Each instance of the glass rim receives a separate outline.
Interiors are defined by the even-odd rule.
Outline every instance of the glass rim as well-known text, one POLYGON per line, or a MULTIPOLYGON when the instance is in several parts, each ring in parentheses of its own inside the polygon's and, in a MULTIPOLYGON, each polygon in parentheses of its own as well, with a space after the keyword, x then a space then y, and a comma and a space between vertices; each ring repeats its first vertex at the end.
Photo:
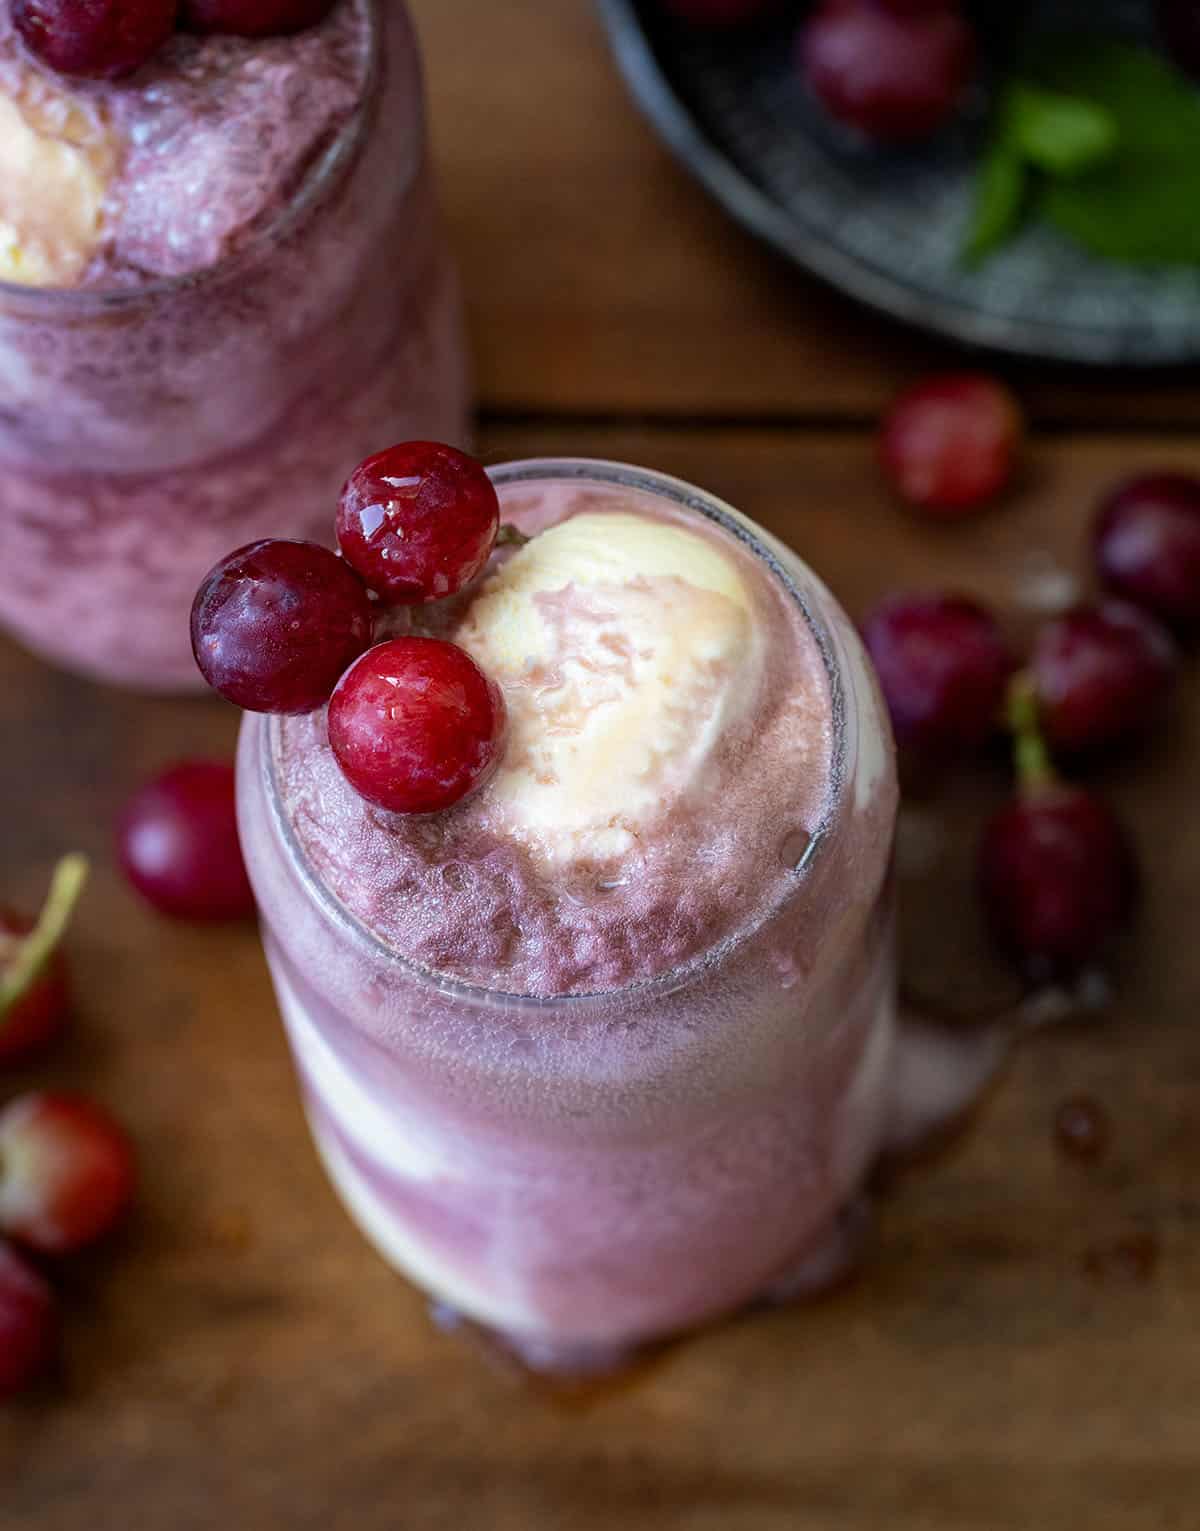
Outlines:
MULTIPOLYGON (((560 1006, 585 1007, 667 997, 729 959, 761 930, 799 893, 840 819, 848 786, 846 689, 830 628, 812 612, 810 600, 765 540, 757 523, 745 524, 740 513, 723 500, 671 475, 607 459, 549 457, 524 459, 486 467, 498 490, 514 484, 570 480, 635 489, 664 498, 715 523, 764 564, 792 599, 816 645, 829 687, 833 732, 828 789, 821 814, 801 858, 778 893, 721 941, 661 974, 613 988, 557 995, 531 995, 477 984, 423 965, 388 943, 336 896, 310 861, 283 807, 276 766, 280 719, 269 715, 256 719, 265 732, 260 769, 271 822, 306 893, 350 939, 367 945, 381 960, 447 996, 482 1007, 541 1010, 560 1006)), ((813 572, 795 555, 806 573, 813 572)))
MULTIPOLYGON (((367 18, 367 69, 358 103, 326 149, 314 160, 278 214, 227 255, 200 269, 172 276, 157 276, 135 285, 114 287, 64 287, 31 285, 0 280, 0 303, 10 310, 28 309, 34 318, 117 313, 171 293, 189 290, 222 281, 289 236, 315 209, 346 169, 353 165, 362 148, 381 79, 382 7, 386 0, 342 0, 360 6, 367 18)), ((408 22, 407 7, 400 14, 408 22)))

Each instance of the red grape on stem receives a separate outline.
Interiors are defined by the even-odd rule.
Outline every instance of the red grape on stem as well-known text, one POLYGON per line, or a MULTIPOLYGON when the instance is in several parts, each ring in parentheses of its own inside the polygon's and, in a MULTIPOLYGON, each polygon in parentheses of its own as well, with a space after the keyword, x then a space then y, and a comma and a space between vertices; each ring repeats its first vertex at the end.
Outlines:
POLYGON ((58 1349, 59 1321, 56 1302, 49 1286, 41 1275, 7 1242, 0 1240, 0 1400, 25 1390, 48 1369, 58 1349))
MULTIPOLYGON (((65 960, 61 951, 57 949, 46 963, 42 972, 0 1018, 0 1066, 20 1060, 44 1048, 60 1034, 65 1024, 69 1003, 69 987, 65 960)), ((35 928, 35 921, 9 910, 0 910, 0 974, 16 959, 22 947, 35 928)))
POLYGON ((69 999, 65 962, 61 950, 62 940, 87 877, 88 865, 82 855, 65 856, 56 869, 47 899, 37 922, 0 918, 0 1063, 10 1062, 47 1043, 62 1029, 69 999))
POLYGON ((932 137, 957 110, 974 75, 977 50, 974 31, 956 0, 825 0, 801 27, 797 42, 799 70, 810 91, 830 116, 870 140, 887 143, 915 142, 932 137))
POLYGON ((1016 467, 1023 434, 1021 407, 1009 389, 997 380, 982 374, 963 373, 936 376, 923 380, 900 395, 885 414, 878 440, 879 461, 886 478, 902 501, 934 519, 959 519, 993 501, 1009 483, 1016 467))
POLYGON ((166 42, 175 28, 176 0, 12 0, 12 26, 35 58, 52 71, 70 77, 109 79, 129 74, 147 62, 166 42))
POLYGON ((506 715, 501 691, 464 649, 444 640, 412 635, 377 645, 352 666, 333 693, 328 712, 328 736, 339 765, 350 784, 364 799, 392 812, 425 814, 447 809, 481 786, 499 762, 506 715))
POLYGON ((86 1245, 107 1233, 126 1211, 133 1195, 135 1172, 133 1149, 125 1132, 106 1111, 77 1095, 35 1093, 10 1101, 0 1112, 0 1233, 47 1254, 66 1254, 86 1245))
POLYGON ((1038 724, 1036 698, 1025 676, 1013 683, 1010 713, 1015 736, 1018 794, 989 820, 979 850, 979 883, 985 911, 995 942, 1015 960, 1032 983, 1074 978, 1100 957, 1131 914, 1136 885, 1136 862, 1125 833, 1107 805, 1095 794, 1062 782, 1053 769, 1038 724))

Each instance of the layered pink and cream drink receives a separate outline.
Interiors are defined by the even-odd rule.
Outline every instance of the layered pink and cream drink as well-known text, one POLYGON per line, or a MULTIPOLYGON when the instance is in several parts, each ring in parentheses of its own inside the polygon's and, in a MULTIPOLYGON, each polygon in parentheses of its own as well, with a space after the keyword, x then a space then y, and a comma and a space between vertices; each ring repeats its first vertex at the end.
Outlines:
POLYGON ((405 817, 373 807, 349 786, 330 748, 324 715, 246 718, 240 747, 239 794, 244 850, 263 914, 266 946, 316 1140, 348 1207, 385 1256, 448 1306, 506 1335, 536 1365, 582 1365, 797 1285, 820 1266, 887 1130, 895 1029, 890 857, 897 794, 887 724, 856 635, 826 589, 792 554, 733 511, 674 479, 613 465, 566 460, 495 469, 503 516, 533 540, 498 552, 483 579, 455 600, 407 619, 457 641, 503 689, 509 730, 499 768, 480 790, 444 814, 405 817))
POLYGON ((28 57, 0 4, 0 622, 47 657, 106 680, 165 690, 199 684, 187 642, 187 611, 199 577, 229 545, 275 534, 329 539, 329 511, 345 463, 399 432, 461 440, 466 430, 467 395, 457 287, 439 227, 427 162, 417 44, 403 5, 339 0, 323 23, 293 35, 261 39, 178 34, 133 76, 105 83, 57 78, 28 57))

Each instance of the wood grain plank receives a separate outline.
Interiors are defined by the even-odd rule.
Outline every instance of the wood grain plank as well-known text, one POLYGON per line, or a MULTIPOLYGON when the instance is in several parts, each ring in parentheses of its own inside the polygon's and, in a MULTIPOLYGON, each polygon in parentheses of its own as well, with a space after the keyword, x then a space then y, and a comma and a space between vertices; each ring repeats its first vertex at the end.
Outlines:
MULTIPOLYGON (((956 357, 948 348, 869 314, 787 266, 733 226, 678 166, 634 110, 618 78, 589 0, 512 0, 485 6, 474 0, 416 0, 413 6, 425 46, 441 185, 468 294, 482 402, 488 411, 847 417, 872 416, 903 381, 956 357)), ((1039 417, 1072 421, 1195 425, 1200 419, 1200 390, 1195 369, 1152 379, 1008 366, 1039 417)))
MULTIPOLYGON (((858 1286, 814 1308, 748 1317, 677 1349, 623 1390, 572 1407, 528 1391, 428 1325, 420 1298, 372 1256, 337 1207, 309 1148, 255 933, 168 926, 137 905, 114 872, 108 830, 117 805, 144 774, 176 755, 231 749, 236 719, 221 703, 124 698, 57 675, 0 641, 0 884, 4 897, 33 902, 57 851, 81 845, 97 866, 72 947, 81 990, 76 1038, 41 1070, 5 1080, 4 1093, 35 1077, 93 1090, 133 1124, 146 1175, 137 1219, 115 1246, 64 1273, 70 1319, 64 1381, 0 1418, 0 1526, 6 1531, 396 1531, 610 1531, 880 1531, 1174 1531, 1195 1523, 1200 1199, 1197 890, 1200 832, 1193 809, 1200 699, 1195 673, 1166 740, 1103 779, 1131 820, 1150 868, 1147 907, 1109 1020, 1031 1041, 956 1156, 907 1181, 884 1208, 878 1252, 858 1286), (1112 1111, 1117 1135, 1110 1160, 1090 1173, 1057 1159, 1049 1131, 1056 1102, 1070 1089, 1090 1090, 1112 1111), (1080 1265, 1088 1246, 1145 1227, 1162 1239, 1162 1264, 1151 1282, 1088 1280, 1080 1265)), ((1021 505, 951 533, 918 528, 896 513, 878 487, 865 441, 849 436, 585 429, 493 432, 484 444, 492 457, 568 450, 640 460, 704 481, 783 534, 816 563, 854 611, 895 583, 955 583, 1005 603, 1026 586, 1029 548, 1078 571, 1080 533, 1094 492, 1134 454, 1155 462, 1164 443, 1073 439, 1039 449, 1021 505)), ((981 803, 1002 791, 1001 774, 984 772, 969 788, 981 803)), ((952 940, 965 915, 951 903, 939 916, 952 940)))

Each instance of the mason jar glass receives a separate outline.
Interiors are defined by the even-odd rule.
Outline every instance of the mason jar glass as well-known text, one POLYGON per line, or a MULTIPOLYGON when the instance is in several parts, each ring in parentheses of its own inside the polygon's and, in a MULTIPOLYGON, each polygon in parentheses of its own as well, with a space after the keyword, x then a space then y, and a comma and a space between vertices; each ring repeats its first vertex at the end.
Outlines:
POLYGON ((782 889, 717 949, 649 981, 604 993, 530 997, 463 982, 417 967, 341 903, 304 850, 280 789, 281 719, 247 716, 239 749, 239 817, 248 867, 261 908, 265 946, 313 1133, 343 1202, 384 1256, 442 1303, 501 1334, 535 1365, 571 1365, 702 1324, 772 1290, 821 1259, 878 1153, 887 1129, 896 1026, 891 859, 897 795, 889 728, 857 635, 829 592, 793 553, 728 506, 675 479, 616 464, 569 460, 510 464, 492 470, 503 505, 546 485, 630 487, 734 535, 797 607, 822 656, 832 712, 832 771, 821 819, 810 834, 779 829, 778 853, 789 876, 763 880, 782 889))
POLYGON ((435 438, 462 444, 468 432, 468 387, 458 288, 440 225, 428 163, 418 48, 407 9, 391 0, 341 0, 362 7, 369 32, 369 71, 359 105, 272 224, 217 264, 193 274, 109 290, 33 288, 0 284, 0 623, 44 657, 98 679, 156 691, 200 688, 187 637, 189 609, 197 584, 216 560, 235 546, 269 535, 331 540, 336 499, 347 465, 399 438, 435 438))

